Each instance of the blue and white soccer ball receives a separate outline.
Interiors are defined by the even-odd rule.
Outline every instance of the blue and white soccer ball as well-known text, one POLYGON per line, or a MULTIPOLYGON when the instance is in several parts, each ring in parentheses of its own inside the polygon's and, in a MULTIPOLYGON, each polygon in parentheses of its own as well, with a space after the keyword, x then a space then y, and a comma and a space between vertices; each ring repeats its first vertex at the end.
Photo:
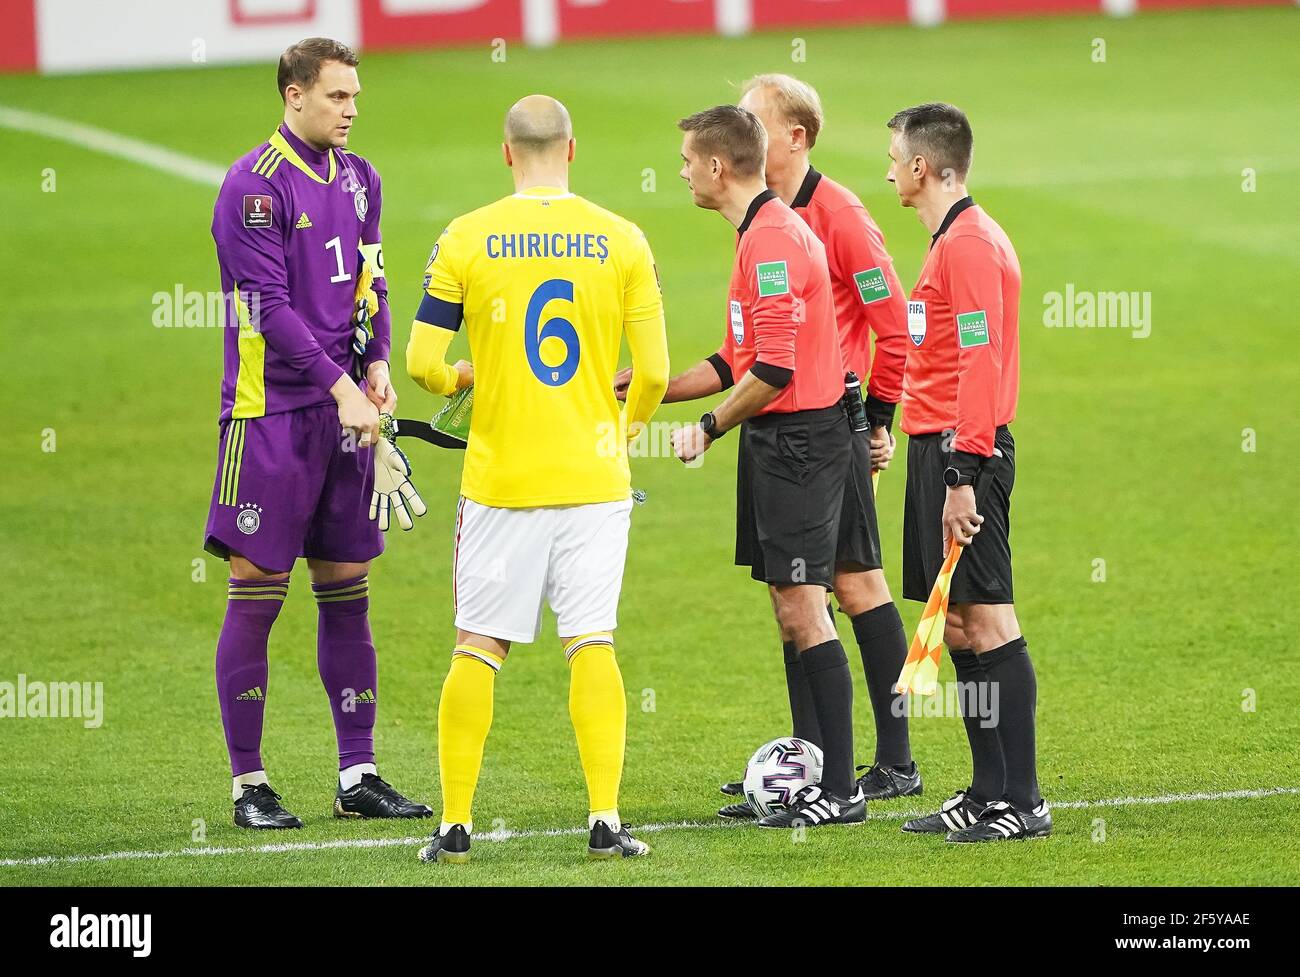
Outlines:
POLYGON ((796 793, 807 785, 819 783, 823 773, 823 755, 821 749, 809 741, 790 736, 772 740, 758 749, 749 760, 743 783, 745 798, 760 819, 784 809, 796 793))

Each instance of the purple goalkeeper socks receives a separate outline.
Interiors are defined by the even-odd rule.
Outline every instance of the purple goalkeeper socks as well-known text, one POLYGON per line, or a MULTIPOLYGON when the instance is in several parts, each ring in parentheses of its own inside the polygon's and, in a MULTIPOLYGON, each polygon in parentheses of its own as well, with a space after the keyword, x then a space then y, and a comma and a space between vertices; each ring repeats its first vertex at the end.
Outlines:
POLYGON ((216 684, 233 777, 263 768, 260 749, 268 674, 267 644, 269 635, 288 590, 288 581, 249 581, 230 578, 227 610, 216 650, 216 684))
POLYGON ((335 725, 341 770, 360 763, 374 763, 373 734, 377 702, 377 662, 368 622, 368 578, 363 575, 352 579, 312 587, 319 609, 318 632, 318 668, 322 683, 329 697, 335 725))

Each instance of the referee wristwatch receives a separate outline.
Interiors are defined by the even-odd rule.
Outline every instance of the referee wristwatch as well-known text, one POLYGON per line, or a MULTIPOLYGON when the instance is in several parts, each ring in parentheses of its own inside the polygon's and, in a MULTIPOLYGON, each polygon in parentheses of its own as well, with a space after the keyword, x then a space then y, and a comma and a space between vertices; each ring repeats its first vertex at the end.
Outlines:
POLYGON ((962 486, 973 485, 975 480, 975 475, 964 473, 957 468, 949 466, 943 471, 943 478, 944 482, 949 488, 953 488, 962 486))
POLYGON ((715 415, 711 412, 706 412, 701 417, 699 423, 702 430, 711 440, 717 440, 726 432, 718 430, 715 415))

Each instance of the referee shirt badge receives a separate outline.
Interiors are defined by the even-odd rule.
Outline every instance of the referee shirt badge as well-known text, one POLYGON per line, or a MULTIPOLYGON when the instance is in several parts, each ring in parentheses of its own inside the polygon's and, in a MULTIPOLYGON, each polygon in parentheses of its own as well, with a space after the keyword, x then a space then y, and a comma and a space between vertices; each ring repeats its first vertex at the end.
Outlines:
POLYGON ((757 278, 759 297, 765 297, 782 295, 790 293, 787 266, 786 261, 761 262, 757 263, 757 278))
POLYGON ((877 266, 872 268, 854 273, 853 278, 859 293, 862 304, 866 305, 889 298, 891 293, 881 267, 877 266))
POLYGON ((924 340, 927 328, 926 311, 926 305, 924 301, 908 300, 907 307, 908 333, 915 346, 921 346, 924 340))
POLYGON ((730 323, 734 340, 737 345, 743 344, 744 338, 744 325, 742 305, 740 301, 734 300, 729 301, 730 323))
POLYGON ((967 313, 959 313, 956 317, 960 349, 988 345, 990 341, 986 314, 982 309, 967 313))

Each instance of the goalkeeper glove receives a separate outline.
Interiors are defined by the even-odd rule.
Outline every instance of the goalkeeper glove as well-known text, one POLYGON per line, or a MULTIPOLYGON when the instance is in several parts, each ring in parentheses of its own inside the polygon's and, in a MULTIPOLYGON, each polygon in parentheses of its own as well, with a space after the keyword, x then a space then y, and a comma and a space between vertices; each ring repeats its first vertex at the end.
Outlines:
POLYGON ((374 335, 371 319, 379 310, 378 298, 373 288, 374 275, 372 269, 359 254, 360 259, 358 281, 354 294, 355 310, 352 321, 354 328, 352 347, 360 363, 364 355, 367 344, 374 335))
POLYGON ((390 513, 394 513, 401 528, 408 531, 413 528, 412 514, 422 516, 427 512, 427 508, 409 478, 411 471, 408 459, 395 443, 396 427, 391 414, 381 414, 380 436, 374 450, 375 456, 374 488, 369 510, 369 518, 377 521, 381 531, 387 532, 390 522, 390 513))

